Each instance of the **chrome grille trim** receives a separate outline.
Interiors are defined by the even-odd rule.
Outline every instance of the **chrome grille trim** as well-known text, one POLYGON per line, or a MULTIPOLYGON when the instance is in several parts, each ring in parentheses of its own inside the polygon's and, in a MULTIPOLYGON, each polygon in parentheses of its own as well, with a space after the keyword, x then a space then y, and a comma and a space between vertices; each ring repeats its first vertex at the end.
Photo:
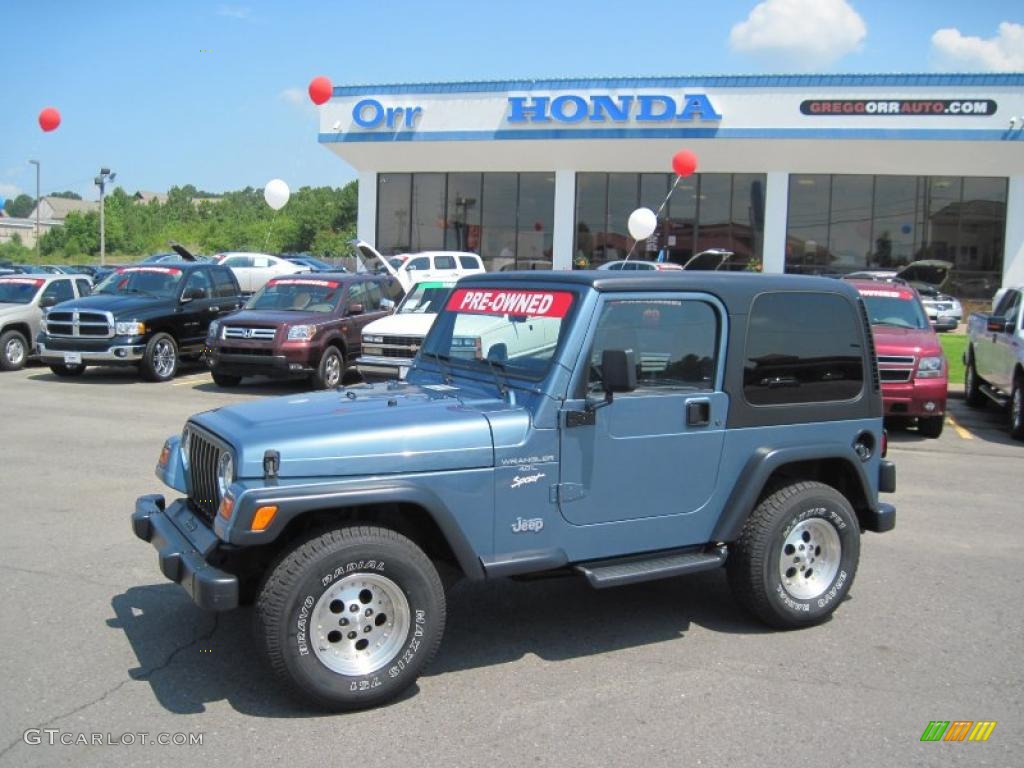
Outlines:
POLYGON ((47 312, 46 319, 48 335, 55 337, 70 338, 114 338, 115 325, 113 314, 108 312, 71 310, 47 312))
POLYGON ((243 327, 227 326, 223 329, 222 338, 227 339, 246 339, 268 341, 273 341, 276 334, 276 328, 261 328, 243 327))

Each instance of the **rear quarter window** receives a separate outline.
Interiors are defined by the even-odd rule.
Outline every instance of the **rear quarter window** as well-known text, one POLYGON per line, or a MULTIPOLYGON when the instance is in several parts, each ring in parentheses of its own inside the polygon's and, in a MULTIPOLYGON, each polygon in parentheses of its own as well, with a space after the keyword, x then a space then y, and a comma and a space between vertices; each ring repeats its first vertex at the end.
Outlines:
POLYGON ((774 292, 759 295, 753 303, 748 321, 743 378, 745 399, 753 405, 772 405, 847 401, 858 397, 863 389, 864 375, 862 340, 855 306, 840 294, 801 292, 774 292))

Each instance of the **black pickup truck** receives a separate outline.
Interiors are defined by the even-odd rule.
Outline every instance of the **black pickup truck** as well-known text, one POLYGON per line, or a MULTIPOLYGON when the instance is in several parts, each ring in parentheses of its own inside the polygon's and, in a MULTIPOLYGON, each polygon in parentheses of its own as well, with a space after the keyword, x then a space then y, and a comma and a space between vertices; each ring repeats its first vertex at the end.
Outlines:
POLYGON ((40 359, 59 377, 80 376, 88 365, 137 366, 145 380, 166 381, 175 377, 180 359, 197 358, 202 354, 209 326, 212 321, 241 307, 242 299, 238 282, 229 268, 210 263, 182 262, 170 264, 147 264, 118 268, 96 287, 92 295, 55 306, 45 316, 42 330, 37 340, 40 359))

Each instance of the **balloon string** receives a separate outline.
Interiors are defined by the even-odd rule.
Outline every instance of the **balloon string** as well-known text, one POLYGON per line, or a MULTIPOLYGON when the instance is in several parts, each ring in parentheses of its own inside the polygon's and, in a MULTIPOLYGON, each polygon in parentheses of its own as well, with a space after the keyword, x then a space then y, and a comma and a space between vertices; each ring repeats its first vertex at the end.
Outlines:
POLYGON ((264 244, 263 251, 266 252, 268 247, 269 242, 269 238, 271 234, 278 211, 274 210, 270 224, 269 224, 267 233, 264 244))
MULTIPOLYGON (((656 218, 659 218, 661 214, 667 205, 672 195, 683 177, 677 175, 673 185, 656 211, 656 218)), ((625 259, 628 262, 632 255, 639 240, 634 240, 633 244, 630 249, 625 259)))

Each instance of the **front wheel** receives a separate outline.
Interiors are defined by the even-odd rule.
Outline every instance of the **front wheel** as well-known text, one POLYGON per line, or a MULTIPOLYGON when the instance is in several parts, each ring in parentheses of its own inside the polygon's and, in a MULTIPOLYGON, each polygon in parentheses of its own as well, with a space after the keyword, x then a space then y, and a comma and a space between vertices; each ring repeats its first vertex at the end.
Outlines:
POLYGON ((85 364, 70 365, 62 364, 54 364, 49 366, 52 373, 61 378, 71 378, 81 376, 85 370, 85 364))
POLYGON ((965 393, 965 401, 968 406, 978 408, 983 407, 986 403, 988 399, 980 389, 981 381, 977 373, 974 361, 973 353, 969 352, 965 369, 965 377, 964 381, 965 393))
POLYGON ((943 429, 945 420, 945 416, 936 416, 932 417, 920 417, 918 420, 918 433, 927 438, 935 439, 941 436, 943 429))
POLYGON ((317 370, 311 377, 311 383, 314 389, 333 389, 340 385, 345 371, 345 363, 341 351, 336 347, 330 346, 325 349, 317 370))
POLYGON ((1024 440, 1024 380, 1018 378, 1014 385, 1010 400, 1010 435, 1015 439, 1020 440, 1024 440))
POLYGON ((375 706, 392 699, 414 683, 439 646, 444 629, 446 610, 444 591, 438 572, 422 550, 407 538, 391 530, 372 526, 353 526, 331 530, 303 543, 285 556, 267 576, 256 602, 256 624, 272 668, 293 690, 322 707, 334 710, 350 710, 375 706))
POLYGON ((140 367, 143 378, 149 381, 158 382, 168 381, 174 378, 178 367, 178 351, 176 343, 173 337, 166 333, 157 333, 151 338, 146 347, 140 367))
POLYGON ((239 385, 242 378, 241 376, 232 375, 211 371, 211 375, 214 382, 217 386, 227 388, 235 387, 239 385))
POLYGON ((856 515, 848 500, 834 488, 819 482, 798 482, 780 488, 762 500, 748 519, 727 561, 730 585, 736 598, 748 611, 767 624, 786 629, 813 625, 828 618, 850 590, 858 566, 860 529, 856 515))
POLYGON ((25 364, 29 352, 27 340, 23 334, 15 330, 11 330, 0 335, 0 370, 9 371, 20 370, 25 364))

